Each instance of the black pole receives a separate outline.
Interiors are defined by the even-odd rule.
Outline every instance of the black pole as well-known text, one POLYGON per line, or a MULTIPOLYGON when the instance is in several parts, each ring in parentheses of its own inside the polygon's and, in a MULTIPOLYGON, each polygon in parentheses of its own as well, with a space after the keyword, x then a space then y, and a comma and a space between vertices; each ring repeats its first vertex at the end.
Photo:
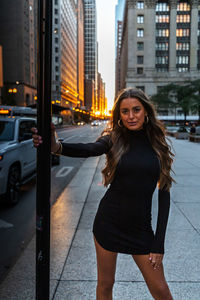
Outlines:
POLYGON ((49 300, 50 266, 50 184, 51 152, 50 154, 51 140, 51 74, 52 48, 52 0, 38 0, 38 34, 37 38, 38 44, 37 51, 38 49, 38 90, 37 121, 38 133, 43 137, 43 142, 39 147, 37 153, 37 176, 36 209, 36 287, 36 300, 49 300))

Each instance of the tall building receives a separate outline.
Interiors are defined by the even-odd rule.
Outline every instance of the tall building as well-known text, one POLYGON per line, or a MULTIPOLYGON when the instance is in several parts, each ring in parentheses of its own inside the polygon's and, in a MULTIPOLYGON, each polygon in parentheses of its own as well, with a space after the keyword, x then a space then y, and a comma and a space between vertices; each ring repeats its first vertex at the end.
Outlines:
POLYGON ((35 30, 37 21, 36 18, 36 1, 32 0, 25 1, 23 0, 16 0, 11 2, 6 0, 0 0, 0 43, 3 48, 3 72, 4 78, 3 103, 9 104, 11 100, 13 104, 24 106, 25 105, 33 104, 36 93, 36 32, 35 30))
POLYGON ((77 70, 78 74, 77 78, 77 82, 78 88, 77 86, 78 98, 78 102, 79 106, 84 106, 84 13, 83 0, 78 0, 77 3, 77 70))
POLYGON ((0 46, 0 104, 2 104, 1 91, 1 90, 3 86, 3 65, 2 50, 2 46, 0 46))
MULTIPOLYGON (((117 37, 118 27, 118 21, 122 22, 123 21, 123 17, 125 5, 125 2, 127 1, 123 0, 118 0, 118 3, 115 8, 115 47, 117 50, 117 43, 118 39, 117 37)), ((117 56, 117 51, 116 54, 117 56)))
POLYGON ((198 79, 200 74, 200 0, 174 0, 156 1, 146 0, 142 1, 128 0, 126 2, 123 26, 121 50, 120 55, 120 63, 121 69, 120 80, 121 88, 132 86, 139 87, 150 95, 156 94, 160 87, 172 82, 179 84, 183 83, 188 80, 198 79))
POLYGON ((88 90, 87 85, 93 86, 92 82, 89 85, 89 80, 93 81, 94 85, 94 99, 88 97, 88 93, 85 94, 85 106, 89 109, 97 110, 96 94, 97 92, 97 68, 98 70, 97 63, 97 32, 96 9, 96 1, 94 0, 84 0, 84 32, 85 46, 84 50, 85 62, 85 90, 88 90))
POLYGON ((121 43, 122 33, 123 19, 125 4, 125 0, 118 0, 118 4, 116 5, 115 12, 115 48, 116 52, 115 61, 115 97, 117 97, 117 94, 120 89, 121 84, 120 81, 120 57, 121 43))

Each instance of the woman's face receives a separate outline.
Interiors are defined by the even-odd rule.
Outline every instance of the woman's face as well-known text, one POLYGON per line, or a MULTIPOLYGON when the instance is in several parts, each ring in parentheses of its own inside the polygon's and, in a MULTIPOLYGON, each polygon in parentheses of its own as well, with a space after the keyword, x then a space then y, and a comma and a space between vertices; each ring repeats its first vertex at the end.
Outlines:
POLYGON ((130 130, 138 130, 142 129, 144 121, 145 121, 145 115, 147 115, 146 111, 144 107, 141 103, 137 98, 125 98, 127 99, 123 99, 120 104, 120 117, 122 121, 124 127, 128 128, 130 130))

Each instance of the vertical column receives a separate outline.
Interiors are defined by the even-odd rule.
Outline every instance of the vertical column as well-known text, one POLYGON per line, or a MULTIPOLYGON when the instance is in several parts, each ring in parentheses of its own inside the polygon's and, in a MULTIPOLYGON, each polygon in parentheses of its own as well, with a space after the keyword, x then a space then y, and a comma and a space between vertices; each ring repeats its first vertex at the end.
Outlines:
POLYGON ((155 68, 155 11, 156 1, 146 0, 146 5, 144 17, 144 63, 145 69, 144 73, 152 72, 155 68))
POLYGON ((191 0, 191 13, 190 32, 190 71, 196 71, 197 69, 197 58, 198 40, 197 34, 198 28, 198 0, 191 0))
POLYGON ((177 0, 170 0, 170 30, 169 47, 169 72, 175 72, 176 70, 176 24, 177 6, 177 0))

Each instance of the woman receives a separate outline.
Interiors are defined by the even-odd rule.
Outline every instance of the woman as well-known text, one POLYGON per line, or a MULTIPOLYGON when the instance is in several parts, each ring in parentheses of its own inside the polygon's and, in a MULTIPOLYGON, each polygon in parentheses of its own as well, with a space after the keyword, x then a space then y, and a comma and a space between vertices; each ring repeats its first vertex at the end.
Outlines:
MULTIPOLYGON (((95 218, 93 226, 94 241, 96 249, 98 275, 97 300, 112 300, 112 292, 115 276, 117 253, 125 253, 131 255, 139 268, 154 299, 159 300, 173 300, 171 293, 165 279, 162 261, 164 253, 164 241, 170 205, 170 190, 173 179, 170 174, 174 154, 170 151, 170 146, 166 143, 164 128, 162 124, 156 117, 155 109, 148 99, 147 95, 140 90, 133 88, 127 88, 120 93, 113 107, 111 123, 95 143, 82 144, 60 143, 56 142, 53 129, 52 140, 52 153, 75 157, 86 157, 106 154, 106 165, 102 172, 104 179, 104 185, 109 187, 99 205, 95 218), (151 214, 152 196, 157 184, 159 188, 158 195, 159 207, 156 231, 154 235, 151 224, 151 214)), ((38 147, 42 140, 35 130, 33 137, 34 145, 38 147)))

